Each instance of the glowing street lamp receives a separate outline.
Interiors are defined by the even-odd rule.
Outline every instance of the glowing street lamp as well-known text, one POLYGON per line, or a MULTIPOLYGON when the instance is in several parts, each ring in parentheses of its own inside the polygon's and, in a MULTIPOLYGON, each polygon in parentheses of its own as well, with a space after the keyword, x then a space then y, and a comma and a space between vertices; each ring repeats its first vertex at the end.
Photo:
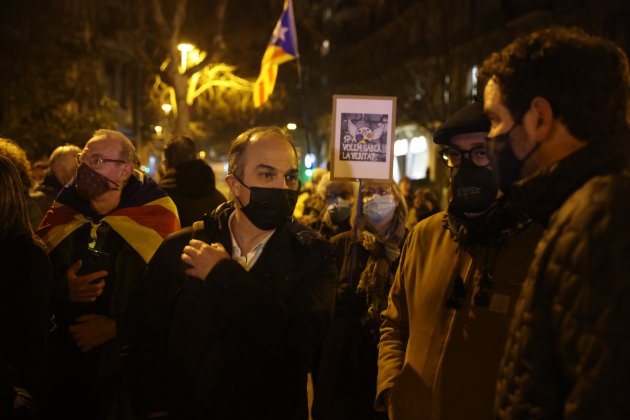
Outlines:
POLYGON ((163 130, 163 127, 158 125, 157 124, 154 128, 155 131, 158 136, 160 136, 163 130))
POLYGON ((288 123, 286 126, 288 130, 295 130, 297 127, 298 126, 294 123, 288 123))
POLYGON ((161 105, 161 108, 167 116, 172 110, 172 105, 171 105, 167 103, 161 105))
POLYGON ((177 48, 181 53, 181 66, 182 72, 185 72, 187 67, 187 63, 188 53, 189 53, 194 49, 194 45, 186 43, 182 43, 178 44, 177 48))

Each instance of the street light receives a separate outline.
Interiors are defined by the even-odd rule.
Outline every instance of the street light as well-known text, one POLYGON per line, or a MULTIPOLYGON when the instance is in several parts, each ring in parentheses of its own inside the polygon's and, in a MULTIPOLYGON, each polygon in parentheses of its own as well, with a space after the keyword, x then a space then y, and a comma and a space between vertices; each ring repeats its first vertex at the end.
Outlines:
POLYGON ((185 72, 187 67, 187 61, 188 53, 192 51, 194 49, 194 45, 192 44, 185 43, 182 43, 178 44, 177 48, 181 53, 181 66, 182 72, 185 72))
POLYGON ((288 130, 295 130, 297 127, 298 126, 294 123, 288 123, 286 126, 288 130))
POLYGON ((167 103, 161 105, 161 108, 167 116, 172 110, 172 105, 171 105, 167 103))

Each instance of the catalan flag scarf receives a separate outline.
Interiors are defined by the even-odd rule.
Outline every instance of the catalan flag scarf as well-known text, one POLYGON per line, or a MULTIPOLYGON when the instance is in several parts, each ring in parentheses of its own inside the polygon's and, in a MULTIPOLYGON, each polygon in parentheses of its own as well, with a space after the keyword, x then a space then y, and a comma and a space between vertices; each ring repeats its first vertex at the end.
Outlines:
POLYGON ((180 228, 179 218, 175 204, 155 182, 138 171, 134 171, 134 175, 130 177, 122 192, 120 204, 114 211, 104 216, 96 214, 89 206, 89 202, 78 195, 74 182, 63 188, 51 208, 47 211, 36 232, 43 240, 50 252, 65 238, 81 226, 87 223, 92 225, 91 234, 92 244, 96 244, 96 233, 99 226, 102 222, 106 222, 115 231, 148 263, 151 258, 166 236, 180 228))

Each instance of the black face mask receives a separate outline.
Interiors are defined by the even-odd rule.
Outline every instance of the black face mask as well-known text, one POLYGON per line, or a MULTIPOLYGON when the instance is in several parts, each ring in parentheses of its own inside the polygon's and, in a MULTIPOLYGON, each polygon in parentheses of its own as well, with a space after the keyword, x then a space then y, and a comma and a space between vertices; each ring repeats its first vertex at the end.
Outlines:
POLYGON ((90 200, 99 196, 113 189, 118 189, 119 185, 105 176, 97 172, 85 164, 80 164, 77 170, 76 179, 76 188, 78 195, 87 200, 90 200), (114 184, 115 188, 110 188, 110 182, 114 184))
POLYGON ((482 212, 489 208, 497 196, 498 188, 494 175, 488 168, 476 166, 467 159, 463 159, 461 164, 458 168, 457 172, 453 178, 452 185, 453 196, 450 205, 450 210, 454 210, 461 213, 475 213, 482 212))
POLYGON ((521 161, 517 158, 512 147, 510 135, 513 129, 521 122, 520 118, 507 132, 491 137, 487 138, 488 143, 487 145, 488 153, 500 190, 509 195, 511 185, 521 177, 521 172, 524 164, 540 146, 538 142, 527 155, 521 161))
POLYGON ((241 210, 252 223, 261 230, 271 230, 277 228, 291 217, 299 194, 297 190, 274 188, 250 187, 243 183, 237 176, 233 174, 236 179, 246 188, 250 191, 250 203, 246 206, 241 206, 241 210))

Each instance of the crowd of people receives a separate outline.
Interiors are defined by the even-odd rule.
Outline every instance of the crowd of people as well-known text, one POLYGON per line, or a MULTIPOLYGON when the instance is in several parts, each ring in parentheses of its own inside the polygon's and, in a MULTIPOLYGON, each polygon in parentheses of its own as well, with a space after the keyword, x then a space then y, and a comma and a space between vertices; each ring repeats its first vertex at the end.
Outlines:
POLYGON ((411 181, 331 179, 330 173, 319 167, 307 188, 299 191, 297 150, 287 130, 272 126, 250 128, 232 141, 228 158, 228 198, 216 190, 214 172, 198 155, 194 140, 183 136, 172 137, 164 149, 164 170, 159 182, 137 170, 135 145, 119 131, 98 129, 82 148, 66 144, 55 150, 37 182, 25 152, 12 140, 0 139, 0 262, 3 266, 1 320, 5 336, 0 347, 0 418, 5 419, 361 419, 630 419, 630 311, 630 125, 630 74, 627 56, 612 42, 572 29, 556 27, 521 36, 485 61, 478 72, 484 87, 484 101, 467 104, 448 118, 432 135, 451 180, 444 211, 437 192, 427 186, 413 190, 411 181))

